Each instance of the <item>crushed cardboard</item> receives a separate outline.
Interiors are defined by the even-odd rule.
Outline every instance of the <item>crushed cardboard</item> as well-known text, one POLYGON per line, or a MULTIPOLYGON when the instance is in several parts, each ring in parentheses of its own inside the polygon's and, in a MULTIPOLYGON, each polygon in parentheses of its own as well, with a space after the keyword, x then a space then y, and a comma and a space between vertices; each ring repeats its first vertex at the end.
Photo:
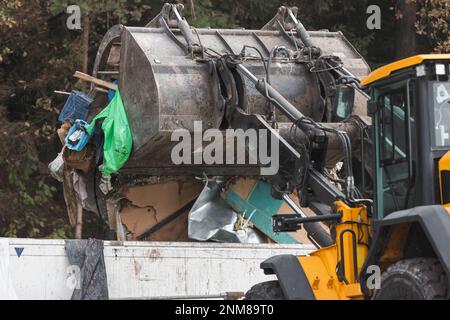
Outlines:
MULTIPOLYGON (((178 210, 197 197, 202 189, 202 184, 194 180, 182 180, 178 181, 170 181, 165 183, 142 186, 129 187, 123 193, 126 203, 120 211, 121 220, 128 233, 128 240, 135 240, 141 235, 161 221, 165 219, 178 210)), ((154 235, 150 236, 148 240, 161 241, 188 241, 187 234, 187 213, 157 231, 154 235)))

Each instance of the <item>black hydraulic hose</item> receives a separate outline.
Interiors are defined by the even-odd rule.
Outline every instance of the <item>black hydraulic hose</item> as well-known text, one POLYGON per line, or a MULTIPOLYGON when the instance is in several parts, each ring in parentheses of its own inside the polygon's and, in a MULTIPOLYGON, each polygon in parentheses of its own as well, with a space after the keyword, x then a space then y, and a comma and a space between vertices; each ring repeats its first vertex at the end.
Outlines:
POLYGON ((334 242, 331 237, 329 233, 326 232, 324 228, 321 227, 319 223, 315 222, 317 223, 305 223, 303 226, 308 235, 313 238, 316 243, 321 247, 327 247, 333 245, 334 242))
MULTIPOLYGON (((346 172, 347 176, 346 187, 346 199, 353 204, 364 204, 371 207, 371 202, 368 200, 356 200, 353 195, 354 191, 354 180, 351 159, 351 145, 349 137, 346 133, 331 129, 325 128, 309 118, 305 116, 296 108, 282 95, 264 80, 260 80, 239 62, 233 62, 233 65, 251 81, 254 83, 256 89, 273 104, 294 123, 301 129, 305 131, 309 128, 310 129, 314 128, 326 132, 332 132, 338 135, 343 145, 343 152, 346 172)), ((313 235, 319 245, 330 246, 333 242, 327 232, 316 223, 311 226, 305 227, 308 233, 311 232, 311 237, 313 235)), ((265 67, 267 67, 264 62, 265 67)))

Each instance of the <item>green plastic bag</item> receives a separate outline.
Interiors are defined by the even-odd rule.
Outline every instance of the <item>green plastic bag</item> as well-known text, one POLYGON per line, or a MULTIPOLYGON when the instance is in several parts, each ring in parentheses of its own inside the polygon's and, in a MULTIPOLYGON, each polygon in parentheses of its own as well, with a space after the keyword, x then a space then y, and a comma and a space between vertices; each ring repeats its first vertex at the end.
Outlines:
POLYGON ((132 151, 132 147, 133 143, 132 138, 132 133, 128 121, 121 96, 118 89, 114 97, 105 109, 100 112, 93 120, 87 129, 88 134, 92 134, 97 120, 103 119, 102 128, 105 137, 104 146, 104 155, 103 174, 107 176, 120 170, 128 160, 132 151))

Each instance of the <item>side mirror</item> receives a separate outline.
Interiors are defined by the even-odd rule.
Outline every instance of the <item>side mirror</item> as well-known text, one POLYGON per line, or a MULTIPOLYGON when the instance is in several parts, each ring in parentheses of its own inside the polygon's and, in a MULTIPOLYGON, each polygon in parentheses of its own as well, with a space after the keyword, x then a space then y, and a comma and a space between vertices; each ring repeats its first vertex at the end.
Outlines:
POLYGON ((335 102, 334 111, 334 116, 339 120, 344 120, 352 114, 354 106, 355 98, 355 89, 346 85, 342 85, 337 87, 335 102))
POLYGON ((374 115, 379 109, 378 104, 377 102, 373 100, 369 100, 367 103, 367 109, 368 115, 374 115))

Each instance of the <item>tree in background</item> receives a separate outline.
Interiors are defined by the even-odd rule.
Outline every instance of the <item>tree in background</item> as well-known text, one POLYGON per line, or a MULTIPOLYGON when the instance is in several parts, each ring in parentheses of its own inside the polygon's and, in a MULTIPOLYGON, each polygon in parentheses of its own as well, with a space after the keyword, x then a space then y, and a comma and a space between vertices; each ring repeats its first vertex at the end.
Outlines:
POLYGON ((310 18, 312 25, 315 29, 328 29, 331 31, 341 31, 358 50, 363 56, 367 57, 370 45, 373 43, 376 32, 367 29, 366 23, 368 17, 366 13, 367 8, 373 1, 362 0, 358 1, 344 0, 320 0, 318 1, 314 1, 314 14, 312 14, 310 18))
POLYGON ((64 216, 57 213, 63 208, 53 197, 56 189, 52 186, 44 165, 39 158, 40 152, 51 151, 46 147, 53 134, 45 120, 50 116, 48 101, 38 88, 44 79, 41 74, 45 65, 42 60, 36 60, 35 55, 41 56, 40 52, 50 52, 44 43, 39 40, 46 32, 45 18, 41 15, 41 2, 34 1, 3 0, 0 6, 0 100, 0 147, 2 151, 0 157, 0 236, 36 236, 65 237, 70 235, 70 230, 65 222, 64 216), (18 115, 24 115, 23 119, 13 122, 9 120, 18 115), (34 115, 28 119, 26 114, 34 115), (16 107, 9 108, 10 104, 16 107))
POLYGON ((450 37, 449 33, 450 13, 450 1, 446 0, 417 0, 418 4, 417 20, 415 25, 417 32, 428 45, 433 48, 436 53, 450 53, 450 37))
POLYGON ((82 51, 82 71, 87 74, 89 70, 89 50, 91 46, 90 39, 91 33, 96 33, 98 26, 103 32, 108 29, 112 21, 117 21, 118 24, 122 23, 125 24, 131 21, 140 21, 143 11, 149 8, 145 4, 143 5, 141 0, 134 0, 130 1, 124 0, 104 0, 100 1, 84 0, 50 0, 48 7, 51 13, 56 14, 66 12, 67 8, 72 5, 78 5, 81 10, 81 20, 82 32, 80 40, 82 51))
MULTIPOLYGON (((16 10, 21 7, 21 2, 18 0, 3 0, 3 4, 0 8, 0 33, 5 33, 10 31, 16 24, 16 22, 12 13, 15 9, 16 10)), ((0 52, 0 63, 3 62, 5 56, 11 53, 11 49, 1 43, 0 52)))
POLYGON ((186 5, 186 14, 191 24, 200 27, 230 27, 261 28, 275 13, 277 8, 282 5, 299 7, 299 17, 308 29, 312 30, 327 29, 331 31, 341 31, 374 67, 384 64, 388 62, 418 53, 439 52, 449 52, 450 48, 448 29, 450 10, 450 2, 446 0, 365 0, 356 1, 352 0, 294 0, 290 1, 268 0, 243 1, 235 0, 223 1, 217 0, 185 0, 179 1, 186 5), (382 11, 382 29, 373 31, 367 29, 366 24, 367 17, 366 10, 368 6, 373 4, 379 6, 382 11))
POLYGON ((393 10, 394 10, 396 22, 395 23, 395 58, 398 59, 406 58, 412 54, 417 53, 418 49, 418 39, 415 29, 416 17, 418 6, 417 2, 413 0, 395 0, 393 10))
MULTIPOLYGON (((290 6, 297 6, 299 10, 299 18, 309 30, 327 29, 331 31, 342 31, 349 40, 365 57, 370 56, 370 52, 377 36, 382 33, 368 30, 366 26, 367 15, 366 10, 369 4, 378 4, 383 8, 388 8, 392 5, 391 0, 378 0, 374 1, 362 0, 358 1, 348 0, 274 0, 241 1, 235 0, 225 1, 215 0, 182 0, 186 7, 185 14, 192 25, 200 27, 242 27, 259 29, 276 14, 277 10, 281 5, 290 6)), ((393 20, 393 13, 388 11, 382 18, 393 20)))
POLYGON ((177 1, 185 4, 185 9, 184 14, 191 24, 199 28, 204 27, 235 28, 240 27, 238 17, 233 10, 234 1, 226 1, 202 0, 186 0, 184 1, 177 1))
POLYGON ((414 53, 426 53, 432 51, 438 53, 446 53, 450 52, 450 42, 449 29, 448 25, 450 21, 450 2, 447 0, 393 0, 396 22, 396 58, 403 58, 409 56, 414 53))

